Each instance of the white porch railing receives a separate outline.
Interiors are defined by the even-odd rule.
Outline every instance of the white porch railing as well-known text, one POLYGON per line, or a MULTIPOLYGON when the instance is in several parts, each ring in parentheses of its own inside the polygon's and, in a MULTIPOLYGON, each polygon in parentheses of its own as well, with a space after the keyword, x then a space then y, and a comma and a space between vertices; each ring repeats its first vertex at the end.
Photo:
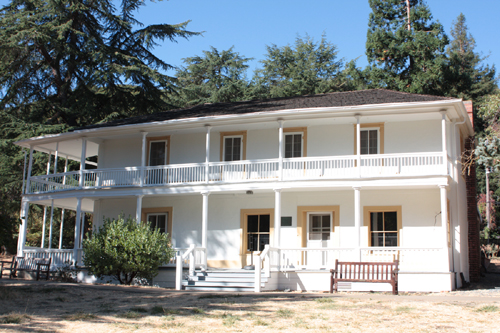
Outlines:
POLYGON ((47 259, 52 258, 51 265, 51 269, 54 270, 58 267, 61 267, 67 264, 73 265, 76 258, 76 262, 81 263, 82 253, 82 249, 76 249, 77 254, 75 259, 75 249, 56 249, 34 248, 26 248, 24 251, 24 257, 18 257, 18 267, 21 269, 36 269, 34 259, 40 259, 38 258, 47 259))
MULTIPOLYGON (((384 177, 446 175, 450 171, 449 160, 445 161, 442 153, 438 152, 424 153, 361 155, 360 167, 357 167, 357 155, 318 157, 290 158, 283 160, 283 176, 281 181, 330 179, 368 178, 384 177)), ((207 165, 203 163, 193 163, 189 164, 168 165, 148 167, 132 167, 109 169, 89 169, 81 171, 84 178, 83 189, 134 186, 162 186, 207 183, 206 172, 207 165)), ((208 167, 208 183, 233 183, 251 181, 280 181, 280 164, 279 159, 264 159, 226 162, 209 162, 208 167)), ((80 189, 79 181, 81 176, 78 171, 57 174, 34 176, 30 177, 29 193, 41 193, 73 189, 80 189)))
POLYGON ((370 247, 366 248, 361 248, 361 261, 376 262, 388 262, 398 258, 399 262, 399 270, 406 272, 443 272, 443 265, 448 259, 448 253, 441 248, 407 248, 397 247, 393 248, 387 247, 370 247))

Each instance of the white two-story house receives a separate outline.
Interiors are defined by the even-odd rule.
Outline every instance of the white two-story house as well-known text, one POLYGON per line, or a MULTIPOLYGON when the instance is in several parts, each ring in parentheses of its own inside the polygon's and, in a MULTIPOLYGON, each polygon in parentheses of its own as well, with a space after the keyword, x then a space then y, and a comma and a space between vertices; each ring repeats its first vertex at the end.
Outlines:
MULTIPOLYGON (((154 284, 175 286, 196 285, 196 269, 238 271, 247 266, 256 266, 254 289, 329 290, 329 272, 337 259, 344 261, 399 261, 399 291, 448 291, 477 276, 478 261, 474 195, 467 197, 467 190, 472 193, 473 176, 461 172, 461 155, 474 133, 470 118, 472 112, 470 104, 458 99, 381 90, 366 90, 278 99, 201 105, 186 109, 162 112, 87 127, 70 132, 27 139, 16 144, 31 150, 23 199, 18 254, 21 258, 52 256, 55 264, 68 260, 81 260, 81 223, 75 224, 75 249, 25 248, 27 217, 32 204, 75 210, 78 222, 86 211, 93 214, 94 227, 101 225, 104 218, 116 218, 120 214, 131 215, 169 234, 178 256, 163 268, 154 284), (40 175, 31 175, 33 150, 53 155, 60 164, 66 159, 80 161, 81 170, 40 175), (88 157, 92 157, 96 168, 88 169, 88 157), (188 273, 182 273, 183 264, 191 267, 188 273)), ((342 288, 354 290, 390 290, 389 284, 347 283, 342 288)))

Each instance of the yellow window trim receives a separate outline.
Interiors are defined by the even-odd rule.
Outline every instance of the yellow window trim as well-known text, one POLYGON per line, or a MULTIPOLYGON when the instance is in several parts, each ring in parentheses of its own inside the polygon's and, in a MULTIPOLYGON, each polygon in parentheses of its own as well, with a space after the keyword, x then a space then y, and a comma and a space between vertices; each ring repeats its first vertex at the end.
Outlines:
POLYGON ((307 247, 307 213, 326 212, 332 212, 332 233, 335 233, 335 228, 339 226, 339 215, 340 205, 331 205, 327 206, 297 206, 297 235, 302 247, 307 247))
POLYGON ((363 222, 364 226, 366 226, 368 230, 368 246, 372 247, 371 242, 371 236, 370 213, 375 212, 392 212, 397 211, 397 222, 398 238, 397 236, 398 242, 398 247, 401 246, 401 242, 402 220, 402 206, 364 206, 363 222))
MULTIPOLYGON (((380 154, 384 154, 384 123, 368 123, 366 124, 360 124, 360 129, 367 128, 378 128, 379 130, 380 141, 379 144, 380 151, 379 152, 380 154)), ((358 125, 354 124, 354 155, 357 155, 357 126, 358 125)))
POLYGON ((241 242, 240 253, 242 257, 250 253, 247 249, 247 215, 263 215, 270 214, 270 244, 272 244, 273 237, 274 233, 274 208, 268 209, 241 209, 240 214, 241 242))
POLYGON ((166 141, 167 143, 167 165, 170 164, 170 157, 169 159, 170 153, 170 134, 169 136, 149 137, 146 138, 147 142, 147 158, 146 165, 149 165, 150 159, 150 142, 153 141, 166 141))
POLYGON ((241 136, 243 137, 242 141, 242 160, 246 160, 246 149, 247 135, 247 131, 234 131, 230 132, 220 132, 220 161, 223 161, 224 155, 223 157, 224 147, 224 142, 225 137, 237 136, 241 136))
POLYGON ((166 213, 167 215, 167 232, 170 238, 172 238, 172 216, 173 208, 171 207, 156 207, 154 208, 142 208, 141 215, 141 219, 143 223, 147 221, 147 216, 148 214, 159 213, 166 213))
MULTIPOLYGON (((302 157, 307 157, 307 127, 292 127, 290 128, 283 128, 283 133, 301 132, 302 133, 303 143, 302 151, 303 155, 302 157)), ((283 139, 283 145, 284 143, 284 137, 283 139)), ((284 150, 283 153, 284 155, 284 150)))

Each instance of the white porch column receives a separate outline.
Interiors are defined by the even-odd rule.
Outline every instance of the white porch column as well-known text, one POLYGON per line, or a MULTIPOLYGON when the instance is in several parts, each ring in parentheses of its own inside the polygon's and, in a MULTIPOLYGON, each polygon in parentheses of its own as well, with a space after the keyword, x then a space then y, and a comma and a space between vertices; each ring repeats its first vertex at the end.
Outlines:
POLYGON ((24 194, 26 193, 26 186, 25 188, 26 182, 26 158, 27 152, 23 149, 22 150, 24 154, 24 161, 23 174, 23 178, 22 189, 21 193, 24 194))
POLYGON ((29 202, 27 201, 23 201, 21 205, 21 209, 20 216, 22 222, 19 231, 18 243, 17 248, 17 256, 24 257, 24 250, 26 238, 26 233, 28 220, 29 208, 29 202))
POLYGON ((206 151, 205 170, 205 182, 208 183, 209 181, 209 165, 210 147, 210 134, 211 126, 206 126, 207 131, 206 134, 206 151))
POLYGON ((86 213, 84 212, 82 212, 81 226, 80 229, 80 238, 79 243, 80 249, 82 246, 84 233, 85 231, 85 221, 86 213))
POLYGON ((210 193, 210 192, 206 191, 208 192, 201 192, 202 196, 203 196, 202 213, 202 238, 201 243, 203 248, 207 248, 207 233, 208 213, 208 197, 210 193))
POLYGON ((50 217, 49 232, 49 241, 48 248, 51 249, 52 243, 52 234, 53 224, 54 206, 54 200, 52 200, 51 203, 51 213, 50 217))
POLYGON ((54 167, 53 174, 56 174, 57 173, 58 157, 58 150, 59 142, 56 143, 56 148, 54 158, 54 167))
POLYGON ((82 188, 83 188, 84 184, 84 175, 83 171, 85 170, 86 150, 86 144, 87 142, 85 137, 83 137, 82 140, 82 146, 80 162, 80 174, 79 187, 82 188))
POLYGON ((32 171, 33 157, 33 148, 34 147, 30 146, 29 160, 28 171, 27 175, 26 188, 25 193, 31 193, 30 184, 30 180, 32 171))
POLYGON ((45 237, 47 213, 47 206, 44 206, 43 222, 42 227, 41 244, 41 248, 44 248, 45 242, 45 237))
POLYGON ((279 179, 280 181, 283 180, 283 134, 283 127, 284 121, 282 120, 278 120, 279 126, 279 179))
POLYGON ((441 206, 441 221, 443 248, 445 255, 445 263, 444 268, 445 272, 449 272, 450 270, 449 256, 448 237, 448 214, 447 185, 439 185, 440 190, 441 206))
POLYGON ((361 261, 360 239, 361 229, 361 212, 360 191, 361 187, 353 187, 354 191, 354 210, 355 238, 355 243, 354 243, 356 250, 358 258, 358 261, 361 261))
POLYGON ((142 134, 142 143, 141 162, 141 168, 140 185, 141 187, 144 185, 145 177, 146 156, 147 149, 146 144, 147 146, 147 140, 146 138, 148 133, 146 132, 141 132, 142 134))
POLYGON ((447 143, 446 122, 446 111, 441 111, 442 118, 441 122, 442 132, 442 144, 443 164, 443 168, 444 174, 448 174, 448 160, 447 143))
POLYGON ((138 195, 137 197, 136 214, 136 222, 139 224, 141 222, 142 214, 142 200, 144 195, 138 195))
POLYGON ((281 193, 282 189, 274 189, 275 195, 275 209, 274 226, 275 238, 274 243, 274 247, 279 248, 280 246, 281 223, 281 193))
POLYGON ((361 147, 360 140, 361 142, 360 131, 360 116, 358 115, 356 115, 356 145, 357 161, 358 173, 358 177, 361 178, 361 147))
POLYGON ((60 230, 59 240, 59 244, 58 248, 61 249, 62 249, 63 231, 64 225, 64 221, 65 209, 62 209, 61 217, 60 230))
POLYGON ((77 198, 76 213, 75 225, 74 242, 74 260, 77 260, 78 251, 77 251, 80 247, 79 241, 80 239, 80 231, 81 215, 82 211, 81 208, 82 202, 82 198, 77 198))

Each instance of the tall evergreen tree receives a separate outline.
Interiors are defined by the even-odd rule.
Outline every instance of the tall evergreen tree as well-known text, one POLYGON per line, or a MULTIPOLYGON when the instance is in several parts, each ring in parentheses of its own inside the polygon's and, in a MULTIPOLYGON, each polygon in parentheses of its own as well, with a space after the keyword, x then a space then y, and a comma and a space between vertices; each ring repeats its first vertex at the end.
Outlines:
POLYGON ((476 100, 480 97, 490 94, 496 89, 495 66, 490 67, 482 64, 483 58, 474 51, 475 47, 475 41, 468 31, 465 16, 461 13, 453 23, 451 34, 452 39, 447 52, 449 59, 445 77, 446 84, 445 89, 446 95, 466 99, 471 99, 476 100))
POLYGON ((266 58, 261 61, 263 68, 256 71, 253 80, 253 88, 250 97, 255 98, 269 98, 295 96, 322 93, 344 89, 341 76, 343 65, 343 59, 337 59, 338 52, 336 46, 326 40, 324 35, 319 43, 309 37, 296 39, 294 46, 279 47, 275 45, 267 46, 266 58))
MULTIPOLYGON (((187 22, 175 25, 161 24, 145 26, 134 18, 134 14, 145 2, 141 0, 121 0, 118 7, 114 6, 118 3, 107 0, 13 0, 0 10, 0 151, 2 155, 0 161, 0 204, 2 208, 0 218, 2 222, 17 223, 21 193, 23 158, 19 148, 11 144, 15 141, 33 136, 64 131, 72 127, 85 125, 115 118, 147 113, 169 107, 164 93, 173 89, 173 79, 165 72, 172 67, 154 55, 152 51, 159 41, 167 40, 174 41, 176 37, 187 38, 197 34, 186 30, 187 22)), ((35 153, 35 161, 40 162, 47 157, 35 153)), ((35 167, 33 174, 39 172, 35 167)))
POLYGON ((177 72, 177 76, 179 92, 179 106, 186 106, 206 103, 227 102, 238 101, 244 99, 245 94, 248 84, 246 78, 247 62, 252 58, 245 58, 231 48, 227 50, 219 51, 212 46, 210 51, 203 51, 204 56, 197 56, 183 59, 186 66, 181 68, 177 72))
POLYGON ((381 87, 414 93, 440 94, 442 90, 442 79, 446 62, 445 47, 448 43, 448 39, 440 23, 432 21, 431 12, 423 0, 368 0, 372 11, 369 18, 369 27, 367 35, 366 52, 370 66, 370 84, 375 87, 381 87))

